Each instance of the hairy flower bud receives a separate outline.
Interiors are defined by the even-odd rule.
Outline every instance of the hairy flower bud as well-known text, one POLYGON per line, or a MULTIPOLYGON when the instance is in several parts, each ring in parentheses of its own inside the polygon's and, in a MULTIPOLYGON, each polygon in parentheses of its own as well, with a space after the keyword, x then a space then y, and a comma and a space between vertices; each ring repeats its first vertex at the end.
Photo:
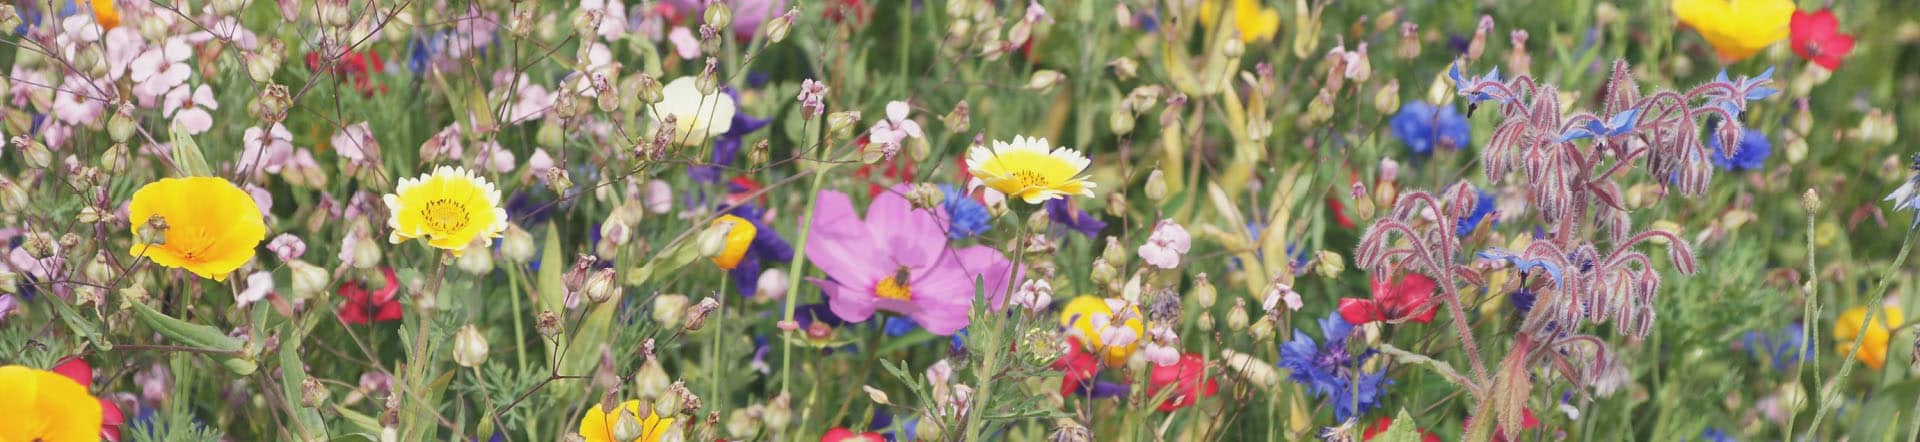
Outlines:
POLYGON ((453 360, 461 366, 471 368, 479 366, 486 361, 488 355, 489 347, 485 338, 474 325, 469 324, 461 327, 455 336, 453 346, 453 360))
POLYGON ((665 294, 654 297, 652 317, 659 327, 665 329, 677 328, 686 314, 690 299, 686 296, 679 294, 665 294))
POLYGON ((712 297, 707 297, 702 299, 699 303, 687 308, 685 316, 685 330, 690 331, 697 331, 703 328, 705 322, 709 315, 720 307, 718 301, 712 297))
POLYGON ((536 317, 536 330, 543 338, 552 339, 558 336, 561 332, 561 322, 559 317, 555 312, 549 311, 541 311, 536 317))

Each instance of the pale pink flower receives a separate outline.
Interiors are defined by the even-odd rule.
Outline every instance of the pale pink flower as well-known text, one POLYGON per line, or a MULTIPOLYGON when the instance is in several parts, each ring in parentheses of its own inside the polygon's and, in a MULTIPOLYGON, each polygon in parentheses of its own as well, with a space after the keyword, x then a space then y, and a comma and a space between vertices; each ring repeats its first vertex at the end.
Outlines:
POLYGON ((1010 298, 1009 303, 1025 308, 1033 312, 1041 312, 1046 310, 1051 303, 1053 290, 1050 283, 1044 279, 1031 279, 1022 283, 1018 290, 1010 298))
POLYGON ((1147 332, 1148 338, 1141 348, 1142 353, 1147 361, 1151 362, 1157 366, 1168 366, 1176 363, 1180 360, 1179 337, 1172 328, 1164 325, 1156 324, 1149 327, 1147 332))
POLYGON ((470 164, 476 169, 482 171, 491 171, 501 173, 508 173, 514 171, 516 164, 516 160, 511 151, 505 149, 497 142, 490 140, 483 140, 476 143, 475 156, 470 164))
POLYGON ((890 158, 897 153, 903 142, 910 138, 923 138, 923 132, 917 122, 907 118, 910 109, 907 103, 902 101, 891 101, 886 107, 886 119, 877 122, 870 130, 869 141, 879 145, 883 148, 886 157, 890 158))
POLYGON ((286 233, 281 233, 269 242, 267 246, 280 260, 284 262, 298 259, 304 255, 307 247, 303 240, 296 236, 286 233))
POLYGON ((627 33, 627 9, 620 0, 580 0, 579 7, 581 11, 602 10, 605 17, 600 21, 596 31, 600 36, 609 40, 615 40, 627 33))
POLYGON ((194 44, 202 44, 215 39, 230 42, 238 48, 246 50, 252 50, 258 48, 258 38, 253 32, 249 30, 235 17, 223 17, 209 23, 201 30, 186 35, 187 40, 194 44))
POLYGON ((173 122, 182 126, 191 134, 200 134, 210 129, 214 123, 209 109, 217 109, 219 104, 209 86, 203 84, 195 88, 183 85, 172 90, 165 95, 164 112, 173 122))
POLYGON ((810 119, 824 113, 825 109, 824 99, 829 87, 825 83, 809 78, 803 80, 798 97, 804 110, 803 117, 810 119))
POLYGON ((460 127, 460 125, 450 125, 438 132, 421 145, 419 152, 422 161, 430 163, 437 162, 452 158, 460 158, 464 156, 464 147, 460 127))
POLYGON ((511 105, 501 111, 501 115, 495 115, 503 124, 510 125, 538 119, 544 116, 545 112, 552 106, 556 98, 554 94, 544 87, 536 84, 532 84, 529 77, 523 74, 516 77, 511 71, 502 71, 494 77, 495 92, 502 95, 494 99, 503 98, 511 86, 513 95, 511 105))
POLYGON ((702 53, 699 40, 688 27, 680 26, 676 26, 669 32, 668 39, 673 45, 675 49, 675 53, 682 59, 691 60, 698 58, 702 53))
POLYGON ((98 122, 105 113, 104 102, 100 99, 93 97, 89 90, 75 90, 86 86, 82 83, 90 80, 79 77, 72 77, 68 83, 57 90, 54 96, 53 107, 53 114, 60 121, 69 125, 82 126, 92 125, 98 122))
POLYGON ((272 273, 263 271, 250 274, 247 278, 247 288, 240 292, 235 294, 235 302, 240 307, 244 307, 261 300, 274 291, 274 282, 272 273))
POLYGON ((360 122, 342 129, 331 138, 331 144, 341 156, 356 164, 363 164, 380 159, 380 147, 371 133, 367 122, 360 122))
POLYGON ((266 189, 257 185, 249 183, 244 186, 244 190, 248 192, 256 204, 262 217, 267 217, 271 215, 271 209, 273 205, 272 194, 266 189))
POLYGON ((1270 314, 1276 313, 1276 308, 1283 303, 1291 311, 1296 311, 1303 307, 1303 301, 1300 295, 1288 285, 1284 284, 1275 284, 1266 293, 1262 301, 1262 309, 1270 314))
POLYGON ((1184 228, 1171 220, 1161 220, 1155 226, 1146 243, 1139 247, 1138 253, 1148 265, 1164 269, 1172 269, 1178 267, 1182 256, 1190 250, 1191 238, 1184 228))
POLYGON ((147 47, 145 38, 139 34, 137 27, 129 26, 123 26, 112 29, 106 34, 104 42, 104 53, 108 69, 106 75, 108 80, 116 80, 126 75, 130 65, 147 47))
POLYGON ((136 84, 133 89, 135 96, 140 98, 142 107, 152 107, 158 98, 179 86, 185 84, 191 75, 191 68, 185 63, 193 54, 192 48, 183 37, 171 37, 162 44, 148 47, 132 60, 128 66, 129 76, 136 84))
POLYGON ((556 163, 552 157, 542 148, 536 148, 527 161, 527 166, 528 173, 532 174, 538 178, 544 180, 544 171, 554 167, 556 163))

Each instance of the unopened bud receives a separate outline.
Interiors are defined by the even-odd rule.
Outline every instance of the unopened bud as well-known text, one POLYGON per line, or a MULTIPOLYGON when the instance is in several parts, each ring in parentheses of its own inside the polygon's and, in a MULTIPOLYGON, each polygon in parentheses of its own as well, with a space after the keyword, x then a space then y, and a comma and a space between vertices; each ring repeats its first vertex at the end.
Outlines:
POLYGON ((1111 70, 1117 79, 1123 81, 1129 80, 1137 76, 1138 67, 1138 63, 1134 60, 1128 57, 1121 57, 1110 61, 1107 65, 1111 70))
POLYGON ((919 210, 927 210, 939 208, 944 200, 944 193, 937 187, 930 183, 923 182, 914 184, 906 196, 914 209, 919 210))
POLYGON ((689 300, 688 296, 677 294, 656 295, 653 304, 652 317, 661 329, 673 329, 679 326, 687 311, 689 300))
POLYGON ((1257 342, 1264 342, 1273 337, 1275 333, 1275 325, 1271 316, 1262 315, 1260 319, 1252 323, 1247 329, 1247 333, 1257 342))
POLYGON ((502 236, 500 251, 503 258, 514 263, 528 263, 535 253, 534 241, 529 233, 515 224, 509 224, 502 236))
POLYGON ((1317 273, 1323 277, 1330 278, 1336 278, 1342 273, 1345 268, 1344 258, 1337 252, 1324 250, 1317 252, 1315 269, 1317 273))
POLYGON ((298 259, 287 262, 291 272, 291 288, 295 299, 303 300, 310 299, 320 295, 328 288, 330 276, 326 270, 298 259))
POLYGON ((942 121, 950 131, 957 133, 967 131, 970 126, 970 108, 967 102, 963 100, 956 104, 952 110, 941 118, 942 121))
POLYGON ((704 16, 704 23, 718 29, 723 29, 731 25, 733 14, 731 7, 724 2, 711 2, 707 7, 704 16))
POLYGON ((536 330, 543 338, 552 339, 558 336, 561 331, 561 322, 559 316, 555 313, 551 311, 542 311, 536 317, 536 330))
POLYGON ((762 420, 767 428, 776 432, 783 429, 791 422, 792 418, 791 401, 789 396, 785 394, 780 394, 770 401, 762 415, 762 420))
POLYGON ((1235 304, 1231 307, 1226 317, 1227 327, 1229 330, 1237 332, 1248 328, 1249 318, 1243 300, 1236 300, 1235 304))
POLYGON ((1192 290, 1192 296, 1196 303, 1203 309, 1211 309, 1217 301, 1217 290, 1206 273, 1195 274, 1194 286, 1192 290))
POLYGON ((685 316, 685 329, 689 331, 697 331, 703 328, 705 322, 709 315, 720 306, 717 300, 711 297, 707 297, 702 299, 699 303, 687 308, 685 316))
POLYGON ((1399 86, 1397 79, 1391 80, 1385 85, 1381 87, 1374 97, 1373 104, 1378 112, 1383 115, 1392 115, 1396 113, 1400 107, 1399 86))
POLYGON ((1130 134, 1135 129, 1135 115, 1123 104, 1117 106, 1109 113, 1110 117, 1110 128, 1115 135, 1122 136, 1130 134))
POLYGON ((781 42, 785 39, 789 32, 797 12, 797 7, 793 8, 789 8, 786 12, 779 16, 775 17, 766 24, 766 33, 767 41, 771 44, 776 44, 781 42))
POLYGON ((645 428, 640 424, 639 419, 632 410, 623 407, 619 407, 619 416, 612 428, 611 434, 615 440, 624 441, 630 441, 638 439, 645 434, 645 428))
POLYGON ((642 397, 658 398, 667 394, 673 381, 667 373, 657 358, 648 358, 643 364, 638 372, 634 375, 635 393, 642 397))
POLYGON ((27 165, 34 169, 43 169, 48 167, 53 160, 53 155, 49 148, 38 140, 24 135, 14 137, 12 141, 16 148, 21 150, 25 157, 27 165))
POLYGON ((330 391, 320 382, 315 378, 311 377, 307 377, 301 381, 300 390, 302 395, 301 400, 301 405, 306 408, 317 408, 324 404, 330 396, 330 391))
POLYGON ((1052 70, 1040 70, 1033 73, 1025 87, 1027 90, 1042 91, 1050 90, 1057 83, 1065 79, 1065 75, 1059 72, 1052 70))
POLYGON ((609 300, 619 289, 614 270, 609 268, 596 271, 585 282, 581 290, 584 297, 591 303, 598 304, 609 300))
POLYGON ((1822 207, 1822 201, 1818 192, 1814 188, 1809 188, 1802 195, 1803 204, 1809 213, 1818 212, 1822 207))
POLYGON ((108 116, 107 128, 111 139, 117 143, 124 143, 131 139, 137 128, 138 122, 138 117, 134 115, 134 106, 130 103, 122 103, 115 107, 115 111, 108 116))
POLYGON ((1146 181, 1144 188, 1148 198, 1156 203, 1166 203, 1168 189, 1164 173, 1159 168, 1151 171, 1146 181))
POLYGON ((476 367, 485 362, 488 356, 489 346, 485 338, 473 324, 462 326, 456 334, 453 345, 453 359, 460 366, 471 368, 476 367))
POLYGON ((846 139, 851 133, 853 129, 859 122, 861 118, 861 114, 856 111, 843 111, 833 113, 828 115, 828 129, 831 138, 840 139, 846 139))

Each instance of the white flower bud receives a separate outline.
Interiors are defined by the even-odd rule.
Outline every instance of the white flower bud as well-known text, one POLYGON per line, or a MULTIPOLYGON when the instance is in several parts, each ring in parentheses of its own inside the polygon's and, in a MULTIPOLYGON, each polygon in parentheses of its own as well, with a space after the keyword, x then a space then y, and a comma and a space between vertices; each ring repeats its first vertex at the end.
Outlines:
POLYGON ((453 358, 458 365, 470 368, 476 367, 485 362, 488 356, 489 347, 487 342, 474 325, 469 324, 462 327, 455 336, 453 351, 453 358))

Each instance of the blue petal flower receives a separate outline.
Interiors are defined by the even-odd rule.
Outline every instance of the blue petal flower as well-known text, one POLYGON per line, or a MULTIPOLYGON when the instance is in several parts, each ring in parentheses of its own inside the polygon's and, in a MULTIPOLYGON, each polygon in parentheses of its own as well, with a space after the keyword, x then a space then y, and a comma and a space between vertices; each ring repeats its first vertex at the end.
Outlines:
POLYGON ((954 186, 942 184, 938 186, 944 195, 942 207, 948 218, 949 224, 948 237, 954 240, 965 239, 983 233, 991 227, 991 216, 984 205, 970 198, 954 186))
POLYGON ((1471 129, 1465 117, 1451 106, 1436 107, 1423 101, 1416 100, 1402 106, 1400 110, 1389 122, 1393 135, 1404 143, 1412 153, 1423 155, 1431 153, 1437 145, 1458 149, 1471 143, 1471 129))
POLYGON ((1758 170, 1764 167, 1764 162, 1771 155, 1772 144, 1765 133, 1751 129, 1744 129, 1736 151, 1732 157, 1728 157, 1723 150, 1720 138, 1716 130, 1709 138, 1708 145, 1712 153, 1711 160, 1714 165, 1723 169, 1739 171, 1744 170, 1758 170))

